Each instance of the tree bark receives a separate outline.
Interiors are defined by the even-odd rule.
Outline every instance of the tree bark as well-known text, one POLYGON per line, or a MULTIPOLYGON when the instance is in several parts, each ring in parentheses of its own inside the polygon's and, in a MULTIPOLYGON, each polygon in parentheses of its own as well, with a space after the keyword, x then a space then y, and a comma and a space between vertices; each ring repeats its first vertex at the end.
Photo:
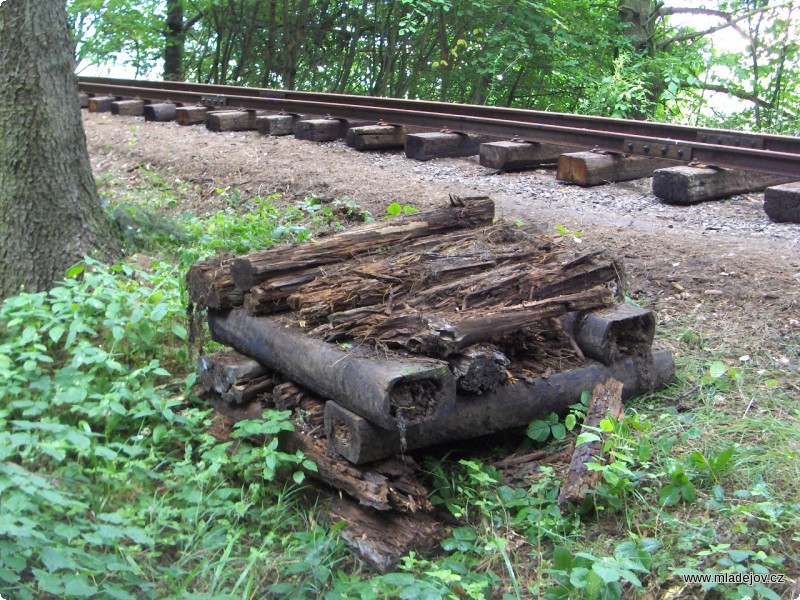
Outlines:
POLYGON ((101 207, 92 174, 81 119, 71 42, 64 3, 8 0, 0 6, 0 95, 0 183, 0 298, 25 290, 43 290, 64 275, 67 268, 88 254, 112 255, 116 247, 109 222, 101 207))
POLYGON ((167 12, 165 38, 164 63, 164 80, 172 80, 179 81, 183 80, 183 56, 185 37, 183 0, 166 0, 167 12))

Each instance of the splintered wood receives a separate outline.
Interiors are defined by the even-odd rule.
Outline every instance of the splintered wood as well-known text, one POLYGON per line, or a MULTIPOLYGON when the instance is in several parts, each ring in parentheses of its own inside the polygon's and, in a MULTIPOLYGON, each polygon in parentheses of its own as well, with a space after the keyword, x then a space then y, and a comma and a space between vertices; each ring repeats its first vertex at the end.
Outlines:
MULTIPOLYGON (((576 504, 581 504, 589 491, 594 489, 602 478, 602 471, 591 470, 587 464, 594 462, 603 463, 605 459, 603 455, 604 435, 600 434, 597 440, 586 442, 577 446, 574 451, 567 475, 561 487, 558 499, 558 504, 565 509, 569 503, 576 504)), ((581 432, 594 433, 600 430, 600 422, 610 416, 619 421, 623 415, 623 407, 622 396, 623 384, 615 379, 611 379, 606 382, 595 387, 587 408, 587 412, 581 432)))

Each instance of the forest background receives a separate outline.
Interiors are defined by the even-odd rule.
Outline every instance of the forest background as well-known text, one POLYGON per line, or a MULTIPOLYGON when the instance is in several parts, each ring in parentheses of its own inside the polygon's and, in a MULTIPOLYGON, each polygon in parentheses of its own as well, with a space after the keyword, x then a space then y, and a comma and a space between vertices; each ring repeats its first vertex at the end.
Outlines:
POLYGON ((769 0, 721 0, 688 7, 655 0, 539 0, 137 0, 71 0, 68 5, 78 64, 124 67, 131 75, 204 82, 476 103, 794 134, 800 132, 800 23, 798 3, 769 0))

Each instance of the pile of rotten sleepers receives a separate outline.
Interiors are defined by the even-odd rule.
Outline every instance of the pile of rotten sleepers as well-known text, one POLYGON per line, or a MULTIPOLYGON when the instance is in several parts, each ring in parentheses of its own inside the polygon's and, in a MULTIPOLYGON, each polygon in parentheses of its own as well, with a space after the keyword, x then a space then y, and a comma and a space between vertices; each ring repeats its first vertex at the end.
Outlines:
POLYGON ((259 418, 265 407, 293 410, 296 430, 282 439, 287 450, 301 450, 318 465, 315 476, 374 511, 383 511, 382 519, 344 504, 336 510, 353 526, 343 532, 375 569, 386 570, 409 545, 433 539, 437 523, 421 518, 430 508, 425 488, 415 479, 416 466, 409 451, 517 428, 551 412, 563 414, 586 391, 612 379, 621 382, 621 398, 660 388, 673 377, 674 367, 670 352, 651 348, 656 321, 651 311, 621 302, 622 265, 598 252, 579 253, 561 238, 550 239, 513 224, 495 220, 493 200, 484 197, 453 199, 443 208, 377 221, 296 244, 282 245, 238 257, 222 256, 194 264, 186 277, 194 314, 206 314, 212 338, 233 350, 199 358, 200 379, 213 394, 218 411, 228 419, 259 418))

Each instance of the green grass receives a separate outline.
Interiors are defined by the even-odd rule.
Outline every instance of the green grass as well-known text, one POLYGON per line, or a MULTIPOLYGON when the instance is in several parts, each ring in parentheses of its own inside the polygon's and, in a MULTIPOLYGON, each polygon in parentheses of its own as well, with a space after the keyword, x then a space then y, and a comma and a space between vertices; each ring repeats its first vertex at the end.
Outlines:
MULTIPOLYGON (((245 424, 223 445, 208 433, 211 415, 193 394, 194 368, 186 343, 184 272, 191 262, 217 252, 242 252, 285 240, 305 239, 318 226, 337 226, 337 210, 312 200, 278 209, 276 199, 247 199, 230 190, 218 190, 225 209, 203 217, 183 210, 193 188, 146 171, 132 187, 106 176, 100 183, 131 256, 128 263, 107 266, 87 259, 48 292, 10 297, 0 307, 0 589, 5 598, 531 598, 617 598, 676 590, 698 594, 700 586, 683 588, 678 573, 771 572, 797 578, 800 568, 800 505, 798 376, 784 367, 799 360, 800 339, 781 331, 755 331, 746 322, 721 332, 713 322, 690 314, 661 327, 659 336, 678 356, 678 382, 669 389, 634 400, 621 423, 605 422, 615 463, 596 465, 604 477, 587 506, 562 514, 556 503, 559 480, 550 466, 521 482, 507 483, 502 472, 476 457, 427 457, 423 466, 432 501, 456 521, 435 556, 407 555, 395 573, 376 577, 351 556, 302 486, 303 457, 279 452, 273 435, 287 424, 284 413, 269 413, 263 422, 245 424), (262 447, 242 439, 256 432, 267 437, 262 447)), ((724 598, 787 596, 788 586, 717 585, 724 598)), ((545 419, 535 427, 536 438, 577 434, 545 419)))

